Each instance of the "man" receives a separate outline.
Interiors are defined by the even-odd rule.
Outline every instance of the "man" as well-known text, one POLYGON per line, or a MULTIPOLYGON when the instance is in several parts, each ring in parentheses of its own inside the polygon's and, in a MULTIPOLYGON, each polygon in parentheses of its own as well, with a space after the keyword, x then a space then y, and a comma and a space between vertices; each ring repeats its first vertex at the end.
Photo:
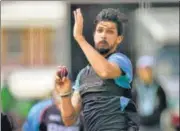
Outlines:
POLYGON ((30 111, 27 119, 23 126, 23 131, 81 131, 82 125, 80 125, 80 121, 77 121, 76 125, 68 127, 64 126, 64 124, 62 120, 60 111, 58 109, 55 103, 52 99, 48 99, 46 100, 40 101, 40 102, 33 106, 33 107, 30 111))
POLYGON ((77 9, 74 13, 75 22, 73 35, 75 39, 80 47, 84 53, 86 57, 89 62, 88 66, 81 70, 77 77, 75 86, 72 87, 76 90, 72 95, 71 80, 67 77, 59 78, 61 77, 56 76, 56 90, 60 97, 61 97, 60 102, 61 103, 58 107, 61 112, 63 120, 66 126, 72 125, 75 123, 78 116, 81 110, 83 112, 84 120, 84 125, 87 131, 129 131, 127 130, 138 131, 138 118, 135 106, 131 99, 131 88, 130 84, 132 80, 132 66, 130 60, 126 56, 121 53, 116 53, 116 50, 119 44, 122 42, 123 38, 122 34, 123 28, 122 22, 124 17, 117 9, 107 8, 109 9, 103 9, 97 16, 95 21, 94 40, 95 45, 95 49, 86 41, 82 33, 83 31, 83 17, 80 9, 77 9))
POLYGON ((133 88, 132 93, 133 91, 133 100, 134 98, 137 103, 140 117, 140 122, 141 126, 140 130, 144 131, 152 131, 150 130, 156 131, 160 131, 160 125, 159 127, 161 113, 166 107, 166 98, 164 90, 163 90, 159 84, 155 79, 153 76, 153 71, 152 69, 154 65, 154 60, 152 56, 143 56, 141 57, 140 57, 137 63, 137 79, 135 79, 133 88))

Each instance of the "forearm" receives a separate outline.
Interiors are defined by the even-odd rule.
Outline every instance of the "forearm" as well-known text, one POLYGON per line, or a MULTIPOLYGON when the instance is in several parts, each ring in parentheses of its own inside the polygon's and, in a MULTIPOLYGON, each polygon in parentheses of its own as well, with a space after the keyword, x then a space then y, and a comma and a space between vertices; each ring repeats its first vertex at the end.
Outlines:
POLYGON ((71 97, 70 96, 68 97, 62 97, 60 101, 60 105, 59 103, 58 107, 61 112, 62 119, 65 125, 68 126, 69 126, 75 123, 77 118, 76 112, 73 106, 71 101, 71 97))
POLYGON ((111 67, 112 68, 109 62, 100 54, 83 38, 85 37, 79 37, 81 38, 77 38, 77 43, 78 41, 79 45, 83 51, 86 57, 93 68, 98 75, 103 77, 104 76, 106 75, 108 71, 111 71, 111 67))

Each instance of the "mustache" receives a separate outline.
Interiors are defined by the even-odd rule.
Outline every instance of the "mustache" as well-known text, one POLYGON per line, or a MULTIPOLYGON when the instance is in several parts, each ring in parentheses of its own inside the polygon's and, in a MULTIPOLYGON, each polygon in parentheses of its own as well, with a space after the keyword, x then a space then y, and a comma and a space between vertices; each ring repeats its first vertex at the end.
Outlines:
POLYGON ((103 44, 107 44, 109 43, 105 40, 102 40, 98 42, 98 44, 103 43, 103 44))

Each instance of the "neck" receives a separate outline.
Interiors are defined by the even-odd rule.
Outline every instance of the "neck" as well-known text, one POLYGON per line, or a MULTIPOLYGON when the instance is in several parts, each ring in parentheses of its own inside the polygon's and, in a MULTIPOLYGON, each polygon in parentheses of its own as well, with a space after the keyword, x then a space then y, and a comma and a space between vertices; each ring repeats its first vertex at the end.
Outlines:
POLYGON ((106 58, 113 53, 115 53, 115 51, 111 51, 113 52, 110 52, 104 55, 102 55, 106 58))

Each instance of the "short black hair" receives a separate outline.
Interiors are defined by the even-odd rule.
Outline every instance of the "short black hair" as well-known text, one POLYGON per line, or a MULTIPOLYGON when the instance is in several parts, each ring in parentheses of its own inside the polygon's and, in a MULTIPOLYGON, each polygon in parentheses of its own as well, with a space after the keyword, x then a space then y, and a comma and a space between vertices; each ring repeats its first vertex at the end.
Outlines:
POLYGON ((94 24, 95 24, 95 29, 97 25, 97 24, 102 21, 110 21, 116 23, 118 32, 118 35, 122 35, 123 31, 123 23, 127 21, 127 20, 126 16, 117 9, 109 8, 105 9, 103 9, 96 17, 94 24))

